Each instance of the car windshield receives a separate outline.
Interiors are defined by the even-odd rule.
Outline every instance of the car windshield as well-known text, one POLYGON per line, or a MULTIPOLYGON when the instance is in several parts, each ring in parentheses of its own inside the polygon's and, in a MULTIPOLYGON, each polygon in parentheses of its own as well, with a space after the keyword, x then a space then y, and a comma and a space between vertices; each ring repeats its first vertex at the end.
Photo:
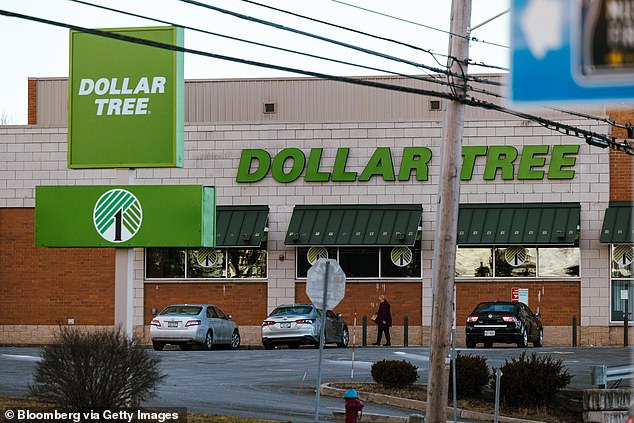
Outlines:
POLYGON ((202 308, 201 306, 169 306, 163 310, 160 314, 164 316, 167 315, 197 315, 201 312, 202 308))
POLYGON ((310 306, 282 306, 278 307, 271 312, 270 317, 274 316, 297 315, 301 315, 310 314, 312 307, 310 306))
POLYGON ((506 304, 482 303, 477 306, 474 313, 493 313, 498 312, 511 313, 515 313, 516 309, 516 305, 506 304))

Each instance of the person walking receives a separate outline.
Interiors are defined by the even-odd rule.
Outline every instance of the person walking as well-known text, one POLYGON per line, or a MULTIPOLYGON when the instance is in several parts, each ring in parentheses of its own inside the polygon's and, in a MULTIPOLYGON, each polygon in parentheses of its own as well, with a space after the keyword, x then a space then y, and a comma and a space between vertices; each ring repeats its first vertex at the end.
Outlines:
POLYGON ((378 326, 377 341, 372 345, 380 345, 383 333, 385 334, 386 342, 383 346, 391 346, 391 342, 389 329, 392 325, 392 321, 390 309, 390 305, 384 295, 380 295, 378 298, 380 302, 379 308, 376 314, 376 322, 378 326))
POLYGON ((345 423, 357 423, 360 419, 360 414, 363 408, 363 405, 360 400, 358 394, 355 389, 351 388, 346 391, 344 396, 345 402, 345 423))

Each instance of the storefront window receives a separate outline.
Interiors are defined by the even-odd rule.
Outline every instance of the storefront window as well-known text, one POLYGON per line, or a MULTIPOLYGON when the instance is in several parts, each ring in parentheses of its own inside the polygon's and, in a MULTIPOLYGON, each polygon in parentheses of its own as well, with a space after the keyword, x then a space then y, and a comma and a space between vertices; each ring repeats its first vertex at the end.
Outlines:
POLYGON ((536 270, 536 260, 537 252, 536 248, 527 248, 519 246, 512 246, 504 248, 495 248, 495 277, 535 277, 537 273, 536 270))
POLYGON ((317 259, 321 257, 333 259, 337 259, 337 248, 333 247, 299 247, 296 251, 296 257, 297 269, 296 276, 299 278, 306 278, 308 270, 317 259))
POLYGON ((634 309, 634 276, 633 272, 634 268, 634 245, 624 244, 620 244, 611 246, 611 308, 611 321, 623 321, 626 307, 629 313, 629 319, 632 320, 634 309))
POLYGON ((333 259, 337 260, 348 278, 421 278, 421 244, 418 240, 414 246, 365 247, 298 247, 296 255, 296 278, 305 278, 312 264, 320 257, 333 259))
POLYGON ((224 250, 212 249, 201 249, 199 250, 188 250, 188 259, 187 278, 226 278, 226 266, 224 250), (209 252, 210 254, 205 254, 209 252))
POLYGON ((572 247, 574 248, 539 248, 539 277, 579 277, 580 249, 572 247))
POLYGON ((243 249, 237 250, 229 249, 228 254, 229 258, 228 263, 228 272, 229 278, 266 278, 266 270, 267 254, 266 249, 243 249))
POLYGON ((385 247, 381 248, 381 277, 386 278, 419 278, 422 276, 421 271, 421 251, 420 242, 417 242, 415 246, 411 247, 404 246, 390 247, 385 247))
POLYGON ((339 248, 339 263, 346 276, 350 278, 379 278, 379 248, 339 248))
POLYGON ((181 278, 185 278, 185 258, 186 250, 184 249, 170 248, 146 248, 146 278, 159 278, 164 279, 181 278))
POLYGON ((455 267, 456 277, 493 277, 493 268, 492 249, 488 248, 461 248, 457 248, 455 267))
POLYGON ((263 243, 261 248, 253 249, 219 249, 203 248, 199 249, 167 248, 146 248, 146 262, 145 279, 217 279, 228 278, 232 279, 253 278, 267 278, 267 254, 266 243, 263 243))

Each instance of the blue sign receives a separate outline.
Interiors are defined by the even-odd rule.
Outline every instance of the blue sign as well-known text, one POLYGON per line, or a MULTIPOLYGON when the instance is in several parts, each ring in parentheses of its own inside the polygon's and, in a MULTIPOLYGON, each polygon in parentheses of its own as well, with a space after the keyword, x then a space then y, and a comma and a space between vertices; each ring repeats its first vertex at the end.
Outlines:
POLYGON ((513 102, 551 104, 596 101, 634 101, 634 0, 512 0, 512 45, 510 97, 513 102))

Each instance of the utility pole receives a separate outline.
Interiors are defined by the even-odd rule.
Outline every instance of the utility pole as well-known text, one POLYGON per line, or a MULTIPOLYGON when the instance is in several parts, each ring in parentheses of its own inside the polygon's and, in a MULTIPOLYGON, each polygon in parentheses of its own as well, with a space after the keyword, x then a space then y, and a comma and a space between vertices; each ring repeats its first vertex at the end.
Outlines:
MULTIPOLYGON (((438 217, 435 242, 434 285, 433 289, 434 295, 432 317, 432 333, 430 347, 430 368, 427 397, 426 423, 446 423, 446 411, 448 396, 449 359, 450 335, 453 319, 455 260, 460 191, 461 150, 464 124, 464 103, 447 99, 444 117, 441 153, 441 172, 439 180, 438 217)), ((469 42, 468 38, 471 13, 471 0, 452 0, 452 7, 450 32, 457 35, 450 35, 448 67, 452 73, 462 75, 463 77, 448 76, 453 86, 448 88, 461 97, 466 96, 466 82, 469 42)))

